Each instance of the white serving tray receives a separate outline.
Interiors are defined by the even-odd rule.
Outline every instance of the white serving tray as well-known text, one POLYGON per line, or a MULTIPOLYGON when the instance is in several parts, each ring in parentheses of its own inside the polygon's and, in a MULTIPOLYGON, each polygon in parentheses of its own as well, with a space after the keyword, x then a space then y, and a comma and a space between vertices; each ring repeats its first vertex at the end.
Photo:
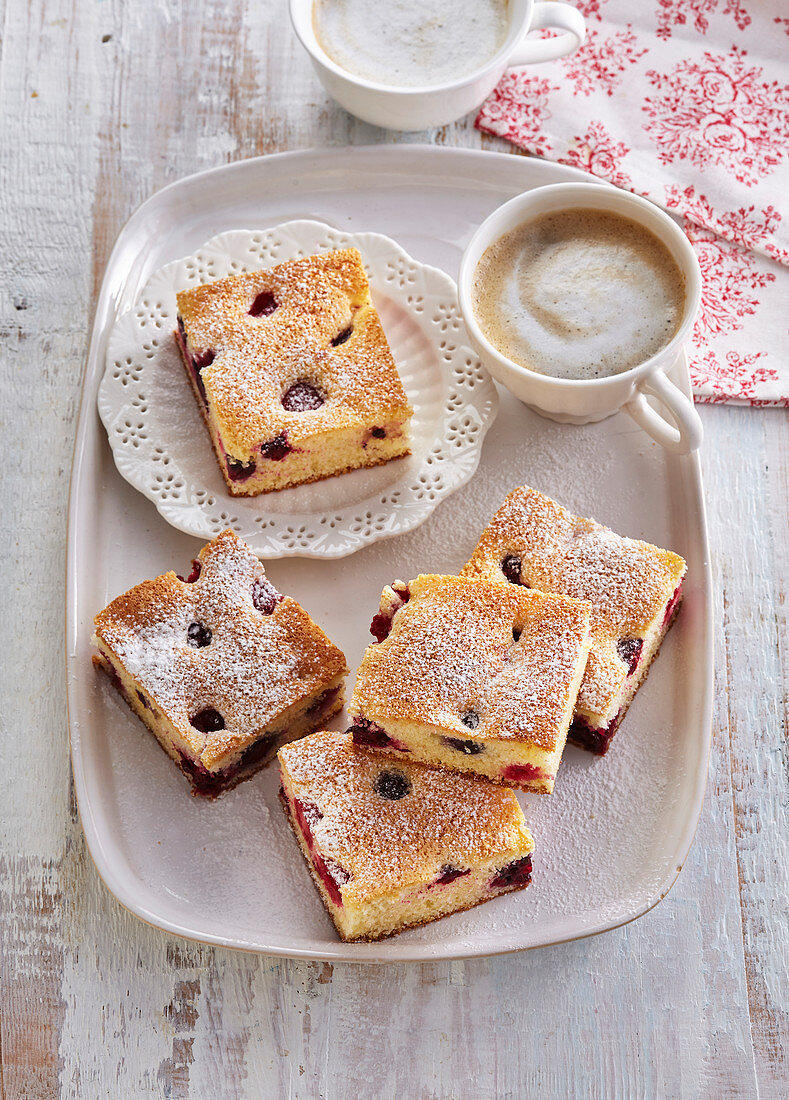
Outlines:
POLYGON ((268 563, 272 582, 301 601, 356 666, 367 643, 369 622, 384 583, 424 572, 455 572, 465 563, 494 508, 513 486, 527 482, 623 533, 678 550, 689 562, 684 608, 606 758, 568 747, 553 796, 520 796, 536 845, 534 879, 529 889, 374 945, 339 943, 276 800, 277 769, 270 768, 214 803, 191 798, 186 781, 90 664, 93 614, 130 585, 170 568, 182 571, 201 543, 173 529, 116 471, 95 405, 113 320, 133 302, 153 270, 193 250, 217 232, 314 216, 343 230, 385 232, 417 259, 456 275, 461 251, 476 225, 500 203, 529 187, 585 177, 574 169, 516 156, 416 146, 378 147, 284 154, 242 162, 184 179, 153 196, 133 216, 116 242, 99 297, 84 384, 71 486, 67 571, 67 671, 72 760, 77 797, 88 846, 102 879, 122 904, 152 925, 190 938, 277 955, 355 961, 423 960, 468 957, 546 945, 610 929, 646 912, 667 894, 687 854, 702 805, 710 740, 712 673, 711 599, 705 515, 698 457, 666 454, 623 414, 584 428, 543 420, 502 391, 500 416, 486 439, 479 471, 469 484, 442 503, 421 528, 334 561, 294 559, 268 563))

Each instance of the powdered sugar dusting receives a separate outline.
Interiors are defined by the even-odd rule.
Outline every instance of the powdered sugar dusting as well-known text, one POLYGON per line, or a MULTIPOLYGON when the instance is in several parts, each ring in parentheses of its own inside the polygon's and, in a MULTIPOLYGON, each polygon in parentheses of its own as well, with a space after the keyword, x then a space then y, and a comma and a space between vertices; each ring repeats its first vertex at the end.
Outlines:
POLYGON ((559 504, 526 486, 513 490, 489 524, 462 575, 504 580, 500 564, 506 554, 518 554, 522 563, 522 582, 546 592, 559 593, 592 602, 592 647, 578 699, 578 708, 603 714, 621 691, 629 669, 617 651, 616 644, 621 637, 642 636, 671 596, 685 572, 685 563, 678 555, 647 543, 623 537, 593 520, 571 514, 559 504))
POLYGON ((522 589, 452 577, 422 575, 410 584, 411 599, 395 616, 390 636, 382 643, 369 647, 360 668, 351 709, 373 720, 400 718, 437 726, 451 732, 468 733, 461 717, 471 711, 480 717, 474 738, 507 738, 532 742, 552 752, 574 705, 570 687, 586 659, 586 642, 590 612, 588 604, 522 589), (521 632, 517 642, 513 637, 514 626, 521 632))
POLYGON ((254 606, 254 583, 265 578, 265 571, 256 557, 229 529, 200 552, 201 572, 195 583, 184 583, 172 572, 137 586, 114 601, 96 617, 97 637, 114 651, 127 670, 143 684, 147 693, 186 737, 206 766, 251 742, 287 708, 321 690, 346 667, 344 657, 295 601, 286 596, 265 615, 254 606), (215 708, 225 721, 225 729, 205 735, 198 732, 189 720, 206 707, 215 708), (210 644, 196 648, 187 642, 190 624, 199 623, 212 631, 210 644))
POLYGON ((504 859, 516 851, 526 853, 534 848, 514 793, 481 779, 452 774, 400 761, 394 766, 386 758, 354 747, 349 734, 320 732, 285 747, 279 753, 284 774, 290 779, 296 797, 317 807, 322 817, 310 826, 317 846, 351 875, 346 889, 359 899, 436 877, 443 864, 469 867, 501 855, 504 859), (408 778, 410 793, 396 801, 375 794, 375 782, 383 771, 395 771, 408 778))

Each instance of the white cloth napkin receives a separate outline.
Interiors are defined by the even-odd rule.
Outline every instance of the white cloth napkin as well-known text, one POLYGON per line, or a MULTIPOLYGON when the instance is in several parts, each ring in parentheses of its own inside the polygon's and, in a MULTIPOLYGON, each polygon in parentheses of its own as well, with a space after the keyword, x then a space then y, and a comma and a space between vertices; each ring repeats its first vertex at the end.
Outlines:
POLYGON ((575 0, 589 27, 586 42, 576 53, 559 61, 507 72, 478 115, 477 126, 544 157, 575 166, 650 199, 679 216, 699 258, 704 282, 703 304, 690 351, 692 384, 697 401, 789 406, 789 64, 789 3, 782 0, 617 0, 575 0))

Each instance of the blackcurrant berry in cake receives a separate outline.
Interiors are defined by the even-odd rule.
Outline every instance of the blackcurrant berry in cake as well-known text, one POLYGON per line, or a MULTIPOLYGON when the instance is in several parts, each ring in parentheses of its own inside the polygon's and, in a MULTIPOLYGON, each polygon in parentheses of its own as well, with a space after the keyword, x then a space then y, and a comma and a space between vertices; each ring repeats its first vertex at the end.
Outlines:
POLYGON ((207 734, 220 731, 225 728, 225 721, 223 717, 216 709, 208 707, 202 710, 190 718, 191 725, 200 732, 207 734))
POLYGON ((353 325, 351 324, 344 329, 336 336, 335 336, 331 342, 332 346, 336 347, 346 342, 351 336, 353 329, 353 325))
POLYGON ((201 353, 193 356, 193 364, 196 370, 199 372, 212 364, 215 358, 215 354, 213 350, 209 349, 201 353))
POLYGON ((280 738, 278 734, 274 733, 270 733, 261 737, 246 749, 242 755, 238 763, 238 767, 239 771, 249 768, 270 756, 278 746, 280 738))
POLYGON ((636 669, 638 665, 643 647, 643 639, 634 637, 618 638, 617 645, 617 651, 622 661, 628 665, 628 675, 632 675, 636 669))
POLYGON ((293 448, 288 444, 286 435, 283 433, 273 439, 262 444, 260 448, 260 453, 262 457, 273 461, 279 461, 283 460, 292 452, 293 448))
POLYGON ((382 642, 390 633, 392 622, 392 616, 388 614, 378 613, 373 618, 370 627, 370 631, 378 643, 382 642))
POLYGON ((450 883, 454 881, 458 878, 471 874, 471 868, 464 869, 458 868, 450 864, 447 864, 442 867, 439 875, 435 880, 434 885, 441 885, 450 883))
POLYGON ((235 482, 240 482, 246 480, 253 475, 256 469, 256 464, 254 460, 247 463, 242 463, 228 456, 226 460, 228 475, 231 480, 235 482))
POLYGON ((137 689, 136 693, 139 700, 143 707, 149 710, 152 709, 151 705, 144 693, 137 689))
POLYGON ((208 646, 212 640, 212 631, 202 623, 195 621, 190 624, 187 630, 187 640, 189 645, 195 648, 200 648, 208 646))
POLYGON ((255 607, 261 614, 268 615, 273 613, 275 606, 282 601, 283 597, 265 577, 259 577, 254 581, 252 591, 252 600, 255 607))
POLYGON ((457 751, 467 755, 478 755, 485 751, 485 746, 478 742, 469 739, 445 737, 441 739, 447 746, 457 751))
POLYGON ((475 710, 468 710, 461 716, 461 720, 466 727, 472 730, 478 728, 480 719, 479 715, 475 710))
POLYGON ((402 581, 394 581, 391 586, 394 597, 384 601, 382 597, 382 610, 373 617, 370 628, 372 634, 378 643, 382 642, 390 633, 395 614, 410 600, 410 587, 402 581))
POLYGON ((319 711, 328 711, 337 698, 341 689, 337 687, 328 690, 319 695, 311 705, 307 709, 306 714, 311 715, 315 714, 319 711))
POLYGON ((325 399, 322 393, 312 384, 306 381, 297 381, 291 385, 281 398, 281 404, 289 412, 304 412, 318 409, 324 404, 325 399))
POLYGON ((521 628, 513 627, 512 633, 513 641, 516 642, 520 639, 522 632, 521 628))
POLYGON ((349 729, 355 744, 373 748, 384 748, 392 745, 392 740, 380 726, 366 718, 356 717, 349 729))
POLYGON ((499 870, 491 882, 491 889, 500 889, 513 886, 525 885, 531 880, 532 862, 530 855, 505 865, 499 870))
POLYGON ((411 783, 407 776, 400 772, 389 770, 385 770, 378 775, 374 783, 374 791, 383 798, 395 801, 401 800, 410 793, 411 783))
POLYGON ((197 559, 193 559, 192 564, 192 569, 189 575, 185 577, 177 575, 178 579, 186 583, 192 583, 196 582, 200 575, 201 571, 201 562, 197 559))
POLYGON ((263 316, 269 316, 276 310, 279 304, 274 295, 271 291, 264 290, 257 295, 252 303, 248 312, 250 316, 256 317, 263 316))
POLYGON ((373 427, 371 430, 371 436, 377 439, 382 439, 386 438, 386 429, 381 427, 373 427))
POLYGON ((503 560, 501 564, 502 571, 505 577, 510 583, 517 584, 522 584, 521 580, 522 562, 520 557, 513 554, 508 554, 503 560))

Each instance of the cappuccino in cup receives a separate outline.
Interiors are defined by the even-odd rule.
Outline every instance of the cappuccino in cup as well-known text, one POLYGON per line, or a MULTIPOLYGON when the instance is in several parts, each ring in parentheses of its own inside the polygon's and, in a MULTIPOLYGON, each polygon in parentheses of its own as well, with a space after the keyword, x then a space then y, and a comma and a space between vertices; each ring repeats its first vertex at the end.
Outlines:
POLYGON ((406 88, 436 86, 461 79, 489 62, 503 46, 509 29, 509 0, 313 0, 313 28, 319 45, 336 64, 355 76, 380 84, 406 88))
POLYGON ((617 375, 647 361, 673 339, 684 319, 686 297, 684 276, 667 248, 653 233, 623 215, 604 210, 575 208, 542 214, 505 234, 485 251, 476 267, 472 290, 473 313, 485 337, 503 355, 523 367, 556 378, 586 380, 617 375))

